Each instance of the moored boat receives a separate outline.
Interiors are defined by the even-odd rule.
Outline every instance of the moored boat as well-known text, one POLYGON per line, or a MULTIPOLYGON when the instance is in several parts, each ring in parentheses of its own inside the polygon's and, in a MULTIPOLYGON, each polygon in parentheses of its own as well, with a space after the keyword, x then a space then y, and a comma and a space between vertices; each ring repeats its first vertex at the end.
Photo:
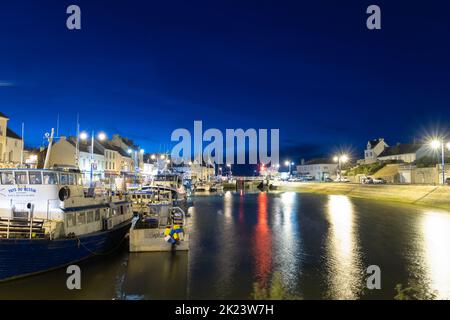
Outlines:
POLYGON ((125 195, 111 193, 104 190, 84 189, 79 171, 59 169, 0 169, 0 281, 21 277, 46 271, 65 266, 90 257, 109 253, 120 245, 128 232, 131 225, 132 212, 131 203, 125 195))

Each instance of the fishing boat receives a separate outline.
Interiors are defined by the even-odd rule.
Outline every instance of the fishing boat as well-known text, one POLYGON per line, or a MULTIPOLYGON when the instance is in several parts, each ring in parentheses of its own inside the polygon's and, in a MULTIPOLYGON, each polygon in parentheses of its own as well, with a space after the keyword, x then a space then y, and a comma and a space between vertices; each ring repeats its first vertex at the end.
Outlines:
POLYGON ((52 270, 95 256, 109 253, 120 246, 130 228, 133 214, 131 204, 127 196, 93 188, 85 189, 82 180, 82 175, 78 169, 64 167, 48 169, 48 160, 51 148, 52 137, 49 141, 44 169, 0 169, 0 282, 52 270))
POLYGON ((195 185, 195 192, 209 192, 211 188, 211 186, 208 182, 202 181, 198 181, 195 185))
POLYGON ((223 184, 218 182, 214 182, 216 183, 212 183, 210 187, 210 191, 213 192, 223 192, 224 188, 223 184))
POLYGON ((85 192, 81 180, 81 173, 75 171, 24 169, 0 169, 0 281, 7 280, 50 270, 70 264, 97 255, 106 254, 120 245, 130 228, 132 215, 131 202, 124 196, 101 192, 85 192))
POLYGON ((171 200, 174 205, 182 205, 186 202, 187 198, 186 188, 184 186, 182 177, 178 174, 168 173, 164 174, 155 175, 152 180, 150 184, 142 186, 141 190, 157 194, 159 193, 170 192, 171 194, 171 200))
MULTIPOLYGON (((144 252, 167 251, 185 251, 189 250, 189 239, 191 224, 191 214, 186 215, 182 208, 162 205, 156 203, 149 205, 150 212, 139 215, 139 219, 134 223, 130 231, 130 252, 144 252)), ((190 207, 188 211, 190 213, 192 211, 190 207)))

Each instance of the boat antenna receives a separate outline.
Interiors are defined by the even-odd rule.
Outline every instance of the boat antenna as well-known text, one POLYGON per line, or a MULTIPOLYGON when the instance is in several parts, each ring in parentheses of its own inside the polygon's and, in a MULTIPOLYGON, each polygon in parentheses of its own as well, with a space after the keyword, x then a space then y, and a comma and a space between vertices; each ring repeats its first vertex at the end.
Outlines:
POLYGON ((24 122, 22 122, 22 144, 21 153, 20 162, 20 166, 23 166, 24 156, 24 142, 25 144, 24 137, 24 122))
POLYGON ((45 134, 45 137, 48 141, 48 146, 44 163, 44 165, 43 169, 48 169, 49 167, 49 163, 51 151, 54 135, 54 128, 52 128, 50 134, 48 133, 45 134))
POLYGON ((79 123, 79 113, 77 113, 77 118, 76 135, 76 144, 75 161, 75 165, 78 166, 79 154, 79 133, 80 135, 79 128, 80 128, 79 123))
POLYGON ((58 112, 57 116, 56 129, 56 136, 59 137, 59 128, 60 116, 58 112))

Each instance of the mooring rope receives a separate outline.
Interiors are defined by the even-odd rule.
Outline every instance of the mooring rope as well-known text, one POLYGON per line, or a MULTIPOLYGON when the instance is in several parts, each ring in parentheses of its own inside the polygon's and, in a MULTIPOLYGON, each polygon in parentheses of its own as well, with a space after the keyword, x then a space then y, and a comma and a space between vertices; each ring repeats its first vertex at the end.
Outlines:
POLYGON ((122 244, 125 238, 125 236, 121 239, 119 243, 110 250, 109 250, 106 252, 101 253, 97 252, 95 252, 90 249, 84 244, 82 243, 81 239, 77 236, 78 243, 78 247, 80 247, 80 245, 88 251, 94 255, 102 256, 111 254, 111 253, 119 248, 122 244))

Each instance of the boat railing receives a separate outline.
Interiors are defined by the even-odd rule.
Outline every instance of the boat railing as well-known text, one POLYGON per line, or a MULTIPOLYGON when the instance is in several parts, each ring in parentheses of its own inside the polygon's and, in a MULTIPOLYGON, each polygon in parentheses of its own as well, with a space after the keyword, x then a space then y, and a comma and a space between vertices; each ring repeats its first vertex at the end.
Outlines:
POLYGON ((32 216, 29 218, 20 218, 0 217, 0 238, 7 238, 5 239, 13 238, 32 239, 45 237, 44 219, 35 218, 32 216))

